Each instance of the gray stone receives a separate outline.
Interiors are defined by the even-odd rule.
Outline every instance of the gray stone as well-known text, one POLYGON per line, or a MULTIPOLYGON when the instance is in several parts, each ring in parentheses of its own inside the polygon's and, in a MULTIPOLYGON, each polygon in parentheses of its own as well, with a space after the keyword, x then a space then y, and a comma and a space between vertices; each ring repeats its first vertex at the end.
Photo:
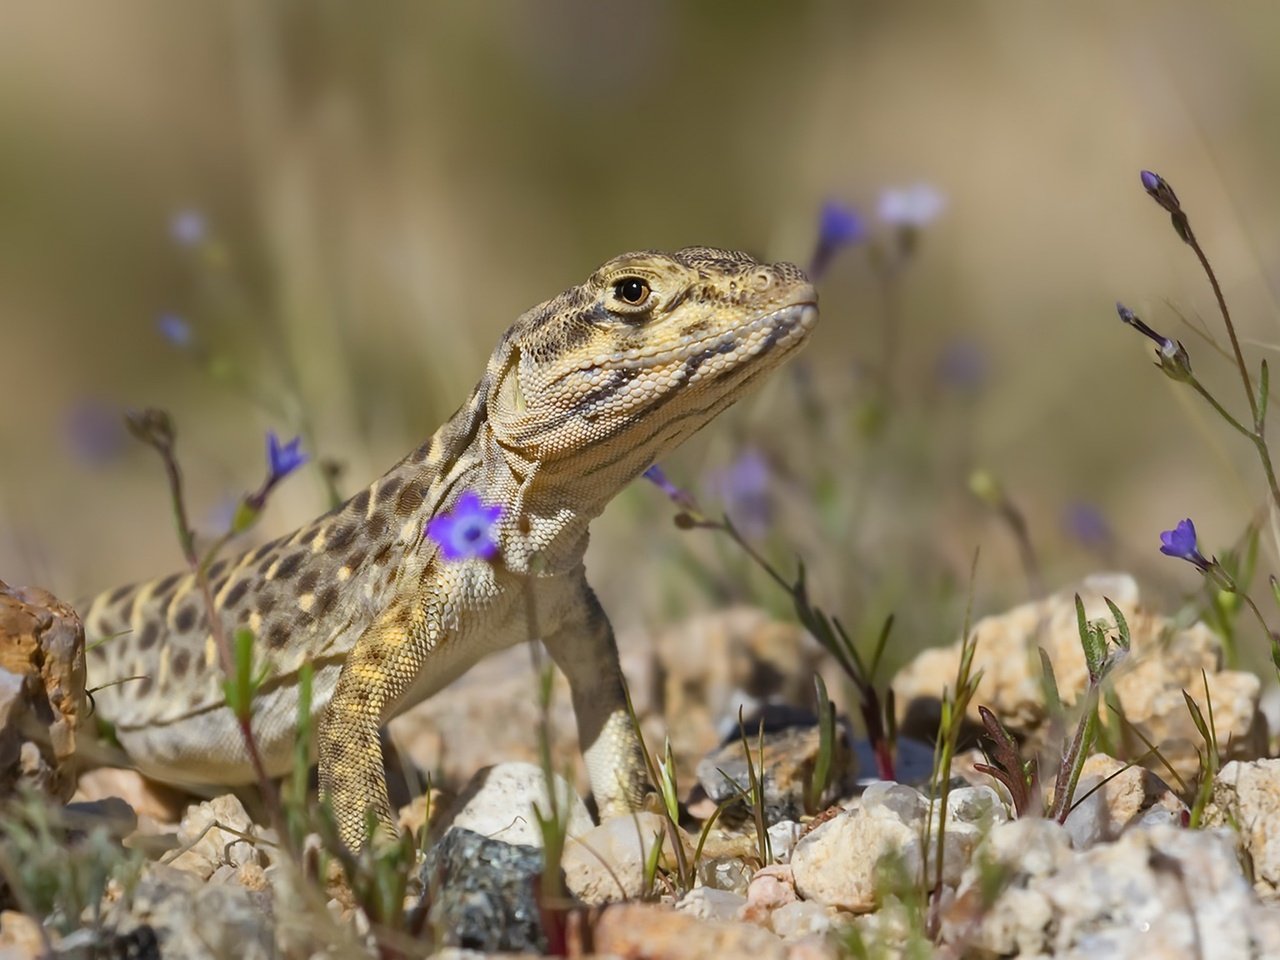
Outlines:
POLYGON ((141 946, 139 956, 157 956, 145 949, 154 937, 159 943, 159 956, 197 960, 268 960, 279 955, 274 940, 274 918, 270 898, 230 884, 208 886, 191 873, 156 864, 146 872, 128 903, 117 904, 108 917, 106 926, 115 930, 114 936, 141 946))
POLYGON ((427 920, 434 937, 444 945, 487 951, 523 951, 544 952, 548 949, 538 901, 543 865, 542 851, 532 846, 520 846, 490 839, 463 828, 454 827, 428 853, 419 875, 428 905, 427 920))

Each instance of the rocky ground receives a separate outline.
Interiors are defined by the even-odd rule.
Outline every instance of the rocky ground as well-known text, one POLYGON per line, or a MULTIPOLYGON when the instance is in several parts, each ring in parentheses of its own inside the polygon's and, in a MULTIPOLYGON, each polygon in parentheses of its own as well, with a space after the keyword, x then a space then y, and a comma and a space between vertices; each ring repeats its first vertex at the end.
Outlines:
MULTIPOLYGON (((1130 577, 1092 578, 1079 588, 1090 618, 1110 617, 1102 596, 1115 601, 1130 625, 1133 647, 1107 683, 1101 749, 1087 759, 1065 822, 1015 810, 1006 787, 980 770, 984 757, 971 747, 956 758, 945 799, 929 776, 943 690, 954 689, 960 644, 923 653, 894 680, 900 720, 896 782, 875 779, 868 749, 839 722, 829 783, 816 799, 811 784, 820 749, 812 677, 819 670, 834 693, 846 687, 831 663, 802 631, 745 608, 691 620, 646 643, 625 663, 642 728, 658 759, 669 736, 681 804, 678 830, 656 810, 596 824, 583 799, 585 784, 557 780, 568 840, 550 880, 532 804, 546 804, 547 787, 537 762, 539 710, 527 650, 490 663, 391 726, 401 768, 431 772, 432 790, 407 787, 402 822, 426 837, 403 890, 385 877, 364 887, 310 836, 297 856, 284 855, 275 831, 230 793, 199 801, 119 768, 76 772, 94 734, 83 686, 83 632, 73 611, 44 592, 0 587, 0 795, 7 797, 0 861, 0 957, 81 956, 227 958, 464 955, 529 952, 645 958, 721 957, 822 958, 845 956, 1243 958, 1280 956, 1280 771, 1259 706, 1263 683, 1253 674, 1223 669, 1219 642, 1203 624, 1184 628, 1143 607, 1130 577), (740 707, 753 740, 751 768, 764 770, 758 804, 745 805, 725 777, 747 786, 751 778, 736 727, 740 707), (1213 723, 1208 746, 1187 698, 1213 723)), ((1047 705, 1039 649, 1047 653, 1065 703, 1080 702, 1089 680, 1069 591, 977 622, 976 667, 984 671, 968 718, 978 730, 977 705, 989 707, 1041 767, 1045 807, 1064 740, 1075 730, 1047 705)), ((576 750, 567 692, 558 685, 549 718, 554 769, 574 770, 576 750)))

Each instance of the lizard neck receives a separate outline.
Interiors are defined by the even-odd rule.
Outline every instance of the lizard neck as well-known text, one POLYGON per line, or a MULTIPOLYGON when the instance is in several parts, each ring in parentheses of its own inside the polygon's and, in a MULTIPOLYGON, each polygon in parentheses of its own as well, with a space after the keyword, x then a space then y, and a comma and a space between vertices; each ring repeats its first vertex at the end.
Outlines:
POLYGON ((398 463, 371 488, 396 490, 395 502, 380 506, 393 512, 401 543, 406 547, 400 579, 417 575, 424 568, 433 548, 421 531, 436 514, 447 513, 467 490, 476 493, 485 504, 502 506, 499 530, 503 567, 515 574, 553 575, 566 572, 580 565, 587 546, 588 524, 601 512, 616 489, 599 490, 597 496, 585 496, 569 470, 552 468, 502 445, 487 421, 485 399, 490 384, 487 375, 476 387, 468 401, 432 437, 398 463))

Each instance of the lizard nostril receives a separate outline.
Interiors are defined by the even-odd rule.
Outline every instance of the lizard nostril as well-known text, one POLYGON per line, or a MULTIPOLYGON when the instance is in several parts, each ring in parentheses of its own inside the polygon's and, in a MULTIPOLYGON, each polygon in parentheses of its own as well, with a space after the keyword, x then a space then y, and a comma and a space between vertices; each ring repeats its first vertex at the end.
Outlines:
POLYGON ((753 274, 752 279, 754 288, 759 291, 766 291, 771 287, 774 278, 772 272, 767 270, 758 270, 753 274))

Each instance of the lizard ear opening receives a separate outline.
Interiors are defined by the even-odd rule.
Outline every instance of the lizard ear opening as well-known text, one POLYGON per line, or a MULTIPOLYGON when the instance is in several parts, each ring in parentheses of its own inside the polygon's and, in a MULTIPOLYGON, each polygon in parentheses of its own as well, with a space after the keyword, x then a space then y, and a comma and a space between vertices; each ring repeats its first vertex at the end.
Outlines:
POLYGON ((491 392, 490 407, 490 414, 524 413, 526 409, 526 403, 519 380, 519 369, 520 352, 518 348, 513 348, 506 364, 499 375, 497 384, 491 392))

